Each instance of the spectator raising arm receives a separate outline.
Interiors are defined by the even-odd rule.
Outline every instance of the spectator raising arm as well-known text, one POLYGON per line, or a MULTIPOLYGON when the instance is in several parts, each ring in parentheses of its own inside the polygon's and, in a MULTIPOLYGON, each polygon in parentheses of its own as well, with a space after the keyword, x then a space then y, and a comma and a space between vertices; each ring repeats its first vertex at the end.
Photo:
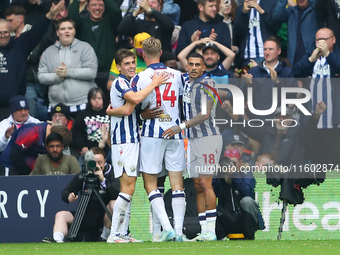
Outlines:
MULTIPOLYGON (((198 46, 202 46, 210 41, 209 37, 205 37, 207 38, 198 39, 200 40, 195 40, 181 51, 178 55, 177 57, 183 68, 185 69, 187 62, 187 56, 198 46)), ((196 32, 193 34, 194 35, 196 32)))

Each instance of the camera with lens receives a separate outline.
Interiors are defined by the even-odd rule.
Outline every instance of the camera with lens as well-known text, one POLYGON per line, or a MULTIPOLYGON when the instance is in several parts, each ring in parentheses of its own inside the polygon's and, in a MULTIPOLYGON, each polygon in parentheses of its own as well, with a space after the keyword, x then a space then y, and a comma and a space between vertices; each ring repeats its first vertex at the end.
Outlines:
POLYGON ((224 167, 229 168, 227 169, 234 167, 232 166, 236 167, 236 162, 232 160, 228 157, 222 156, 220 159, 219 165, 220 163, 221 168, 224 167))
POLYGON ((95 174, 93 173, 97 171, 100 170, 96 165, 96 162, 93 160, 91 160, 86 163, 88 164, 83 165, 83 167, 82 171, 84 175, 87 174, 85 175, 95 174))
POLYGON ((86 164, 82 166, 82 173, 81 173, 79 178, 83 179, 86 185, 86 187, 92 186, 94 189, 97 185, 99 188, 99 178, 95 173, 95 171, 97 171, 100 169, 96 166, 96 162, 93 160, 89 160, 86 164))
POLYGON ((220 178, 224 178, 228 176, 228 174, 230 174, 236 171, 236 162, 232 160, 228 157, 224 156, 221 156, 219 163, 220 167, 221 167, 221 171, 219 171, 218 177, 220 178))
MULTIPOLYGON (((276 187, 280 185, 281 184, 281 180, 282 176, 281 171, 275 171, 275 165, 270 163, 269 163, 265 165, 266 170, 265 175, 266 173, 266 183, 269 185, 273 185, 271 186, 276 187)), ((280 168, 278 167, 280 166, 276 166, 276 169, 280 168)))

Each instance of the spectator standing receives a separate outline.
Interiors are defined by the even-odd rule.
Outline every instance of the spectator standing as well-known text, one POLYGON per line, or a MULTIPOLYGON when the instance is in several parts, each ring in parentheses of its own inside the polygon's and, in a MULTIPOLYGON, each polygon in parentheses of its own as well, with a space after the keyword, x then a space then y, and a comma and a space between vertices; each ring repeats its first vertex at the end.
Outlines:
POLYGON ((172 33, 174 29, 174 22, 167 16, 161 12, 163 5, 161 0, 138 0, 139 8, 131 14, 124 17, 123 21, 119 24, 118 28, 118 32, 121 34, 134 37, 136 34, 140 33, 145 32, 149 34, 153 37, 157 38, 162 42, 162 51, 171 51, 171 41, 172 33), (144 13, 144 20, 137 18, 138 15, 144 13))
POLYGON ((314 48, 314 36, 318 28, 317 20, 316 20, 314 8, 311 4, 313 1, 306 0, 302 0, 298 1, 296 6, 289 6, 287 9, 286 6, 289 0, 279 0, 276 5, 273 11, 273 19, 277 20, 281 22, 287 22, 288 28, 288 46, 287 57, 292 66, 301 59, 307 52, 311 52, 314 48))
POLYGON ((15 38, 19 38, 20 34, 25 32, 31 29, 32 26, 29 24, 25 24, 24 15, 25 17, 26 12, 24 8, 20 6, 17 6, 13 5, 15 6, 10 6, 6 11, 5 13, 6 19, 10 23, 11 31, 10 36, 15 36, 15 38))
POLYGON ((88 3, 86 7, 89 12, 89 18, 82 18, 79 14, 79 1, 74 1, 69 8, 69 17, 73 19, 76 24, 77 38, 88 43, 93 47, 98 59, 98 69, 95 83, 103 90, 107 101, 109 101, 109 94, 107 90, 107 83, 109 76, 110 67, 118 47, 116 40, 117 34, 118 36, 117 28, 122 19, 120 7, 122 0, 88 0, 88 3))
POLYGON ((177 3, 173 3, 175 2, 172 0, 164 0, 164 4, 162 9, 163 13, 164 14, 173 20, 173 21, 176 26, 179 25, 180 18, 181 14, 181 9, 177 3))
POLYGON ((10 37, 10 26, 9 22, 3 19, 0 19, 0 77, 1 83, 0 88, 2 92, 0 96, 0 121, 10 115, 9 110, 8 100, 16 95, 24 95, 26 91, 26 72, 27 58, 32 50, 33 50, 42 38, 48 27, 50 19, 56 15, 58 15, 64 6, 64 1, 62 1, 57 5, 52 4, 50 11, 35 24, 31 30, 23 34, 17 39, 10 37))
POLYGON ((240 43, 239 47, 241 62, 247 62, 242 66, 246 66, 251 58, 257 62, 260 62, 264 59, 263 44, 266 39, 270 36, 275 36, 277 32, 281 27, 281 23, 277 21, 272 19, 272 12, 276 4, 276 1, 268 0, 245 0, 243 4, 238 6, 236 12, 236 16, 234 26, 234 36, 239 37, 240 43))
MULTIPOLYGON (((216 41, 230 49, 231 47, 231 40, 229 28, 227 24, 223 22, 223 17, 217 13, 217 0, 198 0, 197 4, 199 11, 199 15, 193 19, 184 23, 182 26, 179 37, 176 52, 176 56, 186 47, 194 41, 196 41, 202 38, 208 37, 212 40, 216 41)), ((220 59, 224 59, 224 55, 223 57, 220 59)))
MULTIPOLYGON (((25 23, 28 24, 33 24, 40 18, 45 15, 49 10, 52 3, 53 2, 56 4, 53 0, 11 0, 11 5, 18 5, 22 6, 25 10, 26 11, 25 18, 25 23)), ((66 0, 65 3, 67 5, 68 0, 66 0)))
MULTIPOLYGON (((318 19, 322 20, 325 22, 325 26, 331 29, 334 33, 336 38, 340 38, 340 2, 336 0, 315 0, 315 8, 314 8, 318 19)), ((338 47, 340 47, 340 40, 336 41, 338 47)))
POLYGON ((57 26, 57 35, 59 36, 60 40, 53 45, 46 49, 41 58, 39 65, 38 78, 41 84, 49 86, 49 90, 48 93, 50 106, 54 106, 58 103, 62 103, 70 107, 70 111, 75 117, 78 112, 86 109, 87 94, 90 89, 97 86, 94 82, 97 70, 97 60, 96 55, 92 47, 87 43, 79 40, 75 38, 75 24, 70 18, 65 18, 60 20, 57 26))
POLYGON ((220 9, 219 13, 224 17, 223 21, 228 25, 230 33, 231 41, 231 50, 237 54, 239 50, 237 46, 236 47, 233 39, 234 29, 233 30, 236 14, 237 2, 236 4, 235 0, 221 0, 220 3, 220 9))

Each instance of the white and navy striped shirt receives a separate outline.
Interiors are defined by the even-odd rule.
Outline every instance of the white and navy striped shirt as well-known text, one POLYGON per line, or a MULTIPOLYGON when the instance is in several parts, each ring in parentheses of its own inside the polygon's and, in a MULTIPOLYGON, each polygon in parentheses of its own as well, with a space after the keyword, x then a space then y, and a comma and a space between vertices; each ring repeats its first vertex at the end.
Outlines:
MULTIPOLYGON (((244 59, 257 58, 264 57, 263 46, 263 40, 261 32, 260 21, 260 14, 255 8, 251 8, 248 27, 249 27, 249 35, 247 39, 244 54, 244 59)), ((260 1, 260 0, 256 1, 259 5, 260 1)))
POLYGON ((315 63, 313 70, 312 78, 310 86, 311 93, 312 99, 312 108, 314 113, 316 108, 316 104, 322 100, 327 106, 326 110, 320 117, 317 127, 319 129, 329 128, 333 128, 332 122, 333 108, 332 96, 331 75, 331 70, 326 58, 321 56, 315 63))
MULTIPOLYGON (((191 82, 190 84, 189 75, 187 71, 186 73, 182 74, 182 75, 184 82, 183 99, 183 109, 184 113, 185 121, 188 121, 190 118, 190 98, 191 98, 190 94, 191 92, 190 88, 191 82)), ((188 134, 187 135, 188 137, 188 134)))
MULTIPOLYGON (((136 86, 138 91, 143 89, 149 85, 152 81, 153 76, 156 70, 158 76, 164 71, 169 72, 170 78, 166 82, 166 83, 158 87, 149 94, 142 102, 142 109, 145 109, 150 102, 150 108, 161 107, 164 113, 159 118, 153 119, 148 119, 144 120, 141 135, 146 137, 163 138, 162 135, 164 131, 173 126, 178 125, 181 123, 180 117, 179 100, 183 93, 184 82, 182 77, 181 72, 165 66, 163 63, 156 63, 148 66, 148 68, 136 75, 131 82, 131 86, 136 86)), ((172 138, 176 139, 182 139, 182 134, 178 133, 172 138)))
MULTIPOLYGON (((215 81, 206 74, 203 74, 200 78, 185 84, 183 100, 184 105, 184 109, 185 119, 187 120, 191 119, 202 111, 201 99, 203 95, 207 100, 213 100, 209 94, 205 91, 209 91, 213 95, 216 102, 217 98, 213 91, 209 87, 209 86, 215 89, 215 81)), ((186 135, 190 138, 205 137, 205 136, 218 135, 220 134, 219 129, 216 125, 214 128, 213 120, 215 119, 216 110, 216 106, 214 103, 210 113, 209 119, 193 127, 189 128, 186 135)))
MULTIPOLYGON (((139 141, 139 127, 137 121, 136 115, 136 111, 134 110, 131 115, 122 117, 117 117, 111 116, 111 144, 135 143, 139 141)), ((110 99, 112 108, 117 108, 125 104, 126 100, 125 101, 124 96, 127 92, 132 91, 136 92, 136 88, 130 87, 130 82, 124 75, 120 74, 112 85, 110 93, 110 99)))

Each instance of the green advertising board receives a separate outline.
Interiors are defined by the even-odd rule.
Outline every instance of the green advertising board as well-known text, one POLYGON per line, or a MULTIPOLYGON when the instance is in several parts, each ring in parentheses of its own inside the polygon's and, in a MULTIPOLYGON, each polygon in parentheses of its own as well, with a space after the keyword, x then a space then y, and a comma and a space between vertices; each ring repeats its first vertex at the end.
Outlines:
MULTIPOLYGON (((335 173, 328 173, 325 182, 319 185, 312 185, 303 190, 305 198, 305 202, 298 206, 288 205, 285 222, 282 235, 282 240, 315 239, 340 239, 340 183, 339 174, 335 173)), ((262 173, 254 173, 257 182, 256 187, 256 199, 259 203, 266 227, 264 231, 257 231, 256 236, 256 240, 275 240, 277 239, 281 216, 282 202, 278 199, 280 191, 280 187, 275 188, 266 184, 266 179, 262 173)), ((150 205, 145 191, 144 191, 142 178, 138 178, 136 186, 136 191, 133 198, 131 215, 130 230, 132 235, 136 238, 143 240, 151 240, 152 234, 152 226, 150 210, 150 205)), ((169 189, 169 183, 166 181, 166 190, 169 189)))

